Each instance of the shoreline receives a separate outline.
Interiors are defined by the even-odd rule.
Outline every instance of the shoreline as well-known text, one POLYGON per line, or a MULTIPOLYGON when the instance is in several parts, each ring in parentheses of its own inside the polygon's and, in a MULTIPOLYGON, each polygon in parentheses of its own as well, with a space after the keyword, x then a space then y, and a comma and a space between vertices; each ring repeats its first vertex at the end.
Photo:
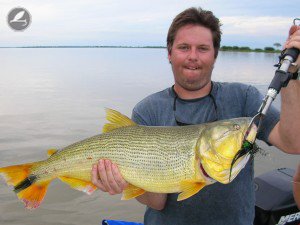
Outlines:
MULTIPOLYGON (((136 48, 134 49, 139 48, 143 49, 147 48, 152 49, 166 49, 166 47, 164 46, 112 46, 106 46, 102 45, 88 46, 90 45, 84 46, 79 46, 73 45, 75 46, 14 46, 4 47, 0 47, 0 49, 3 48, 47 48, 45 49, 52 48, 136 48)), ((242 47, 232 46, 234 47, 228 46, 222 46, 219 50, 219 51, 234 52, 256 52, 261 53, 259 52, 268 53, 281 53, 281 50, 275 50, 277 49, 271 50, 267 50, 258 48, 252 49, 248 47, 242 47)), ((271 47, 267 47, 265 48, 269 48, 271 47)))

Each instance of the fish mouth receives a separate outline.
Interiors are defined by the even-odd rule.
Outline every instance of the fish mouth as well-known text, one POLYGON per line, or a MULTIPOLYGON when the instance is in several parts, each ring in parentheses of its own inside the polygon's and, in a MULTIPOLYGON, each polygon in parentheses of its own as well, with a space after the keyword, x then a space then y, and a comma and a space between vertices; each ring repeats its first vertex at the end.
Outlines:
POLYGON ((245 139, 251 143, 254 143, 256 138, 257 133, 257 129, 258 129, 256 125, 254 124, 252 124, 251 127, 250 131, 247 132, 249 133, 244 132, 246 137, 248 137, 245 139))
POLYGON ((208 174, 205 169, 201 162, 199 164, 200 170, 203 177, 207 182, 211 184, 217 182, 224 183, 222 184, 227 184, 231 182, 239 173, 246 165, 250 158, 250 155, 245 155, 234 165, 232 169, 228 168, 227 169, 225 168, 221 171, 214 175, 213 176, 213 177, 208 174))

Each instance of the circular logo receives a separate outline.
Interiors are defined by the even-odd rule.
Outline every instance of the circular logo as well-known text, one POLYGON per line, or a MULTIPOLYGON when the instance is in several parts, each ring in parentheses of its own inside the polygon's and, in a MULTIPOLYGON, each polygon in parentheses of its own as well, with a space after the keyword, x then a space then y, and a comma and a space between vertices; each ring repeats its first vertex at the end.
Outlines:
POLYGON ((20 7, 16 7, 11 10, 8 15, 7 18, 8 25, 14 30, 17 31, 22 31, 24 30, 30 25, 31 21, 31 16, 29 12, 24 8, 20 7))

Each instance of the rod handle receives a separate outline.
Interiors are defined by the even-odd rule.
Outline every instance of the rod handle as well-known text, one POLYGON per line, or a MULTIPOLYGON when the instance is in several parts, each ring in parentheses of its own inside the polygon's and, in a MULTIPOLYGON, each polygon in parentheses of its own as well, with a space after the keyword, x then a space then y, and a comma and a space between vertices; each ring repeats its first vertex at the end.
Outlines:
POLYGON ((293 59, 292 63, 293 61, 294 63, 297 59, 299 55, 300 50, 296 48, 291 48, 287 49, 284 53, 282 58, 286 58, 284 57, 288 55, 291 56, 293 59))

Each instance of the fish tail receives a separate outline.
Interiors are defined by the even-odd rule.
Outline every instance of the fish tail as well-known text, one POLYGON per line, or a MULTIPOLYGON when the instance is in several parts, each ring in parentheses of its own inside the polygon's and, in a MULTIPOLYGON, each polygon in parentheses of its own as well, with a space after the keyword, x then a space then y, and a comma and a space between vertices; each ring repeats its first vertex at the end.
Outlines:
POLYGON ((31 169, 34 163, 29 163, 27 164, 17 165, 0 168, 0 173, 3 177, 7 184, 11 186, 16 186, 19 184, 29 176, 31 169))
POLYGON ((20 200, 24 202, 26 208, 31 209, 38 208, 44 198, 48 187, 52 179, 48 180, 39 181, 37 176, 31 174, 31 168, 36 163, 30 163, 28 164, 17 165, 0 168, 0 173, 4 178, 7 184, 14 187, 14 191, 17 195, 20 200))
POLYGON ((14 192, 18 194, 20 192, 24 190, 29 187, 36 181, 37 177, 33 175, 30 175, 18 184, 15 186, 14 187, 14 192))

